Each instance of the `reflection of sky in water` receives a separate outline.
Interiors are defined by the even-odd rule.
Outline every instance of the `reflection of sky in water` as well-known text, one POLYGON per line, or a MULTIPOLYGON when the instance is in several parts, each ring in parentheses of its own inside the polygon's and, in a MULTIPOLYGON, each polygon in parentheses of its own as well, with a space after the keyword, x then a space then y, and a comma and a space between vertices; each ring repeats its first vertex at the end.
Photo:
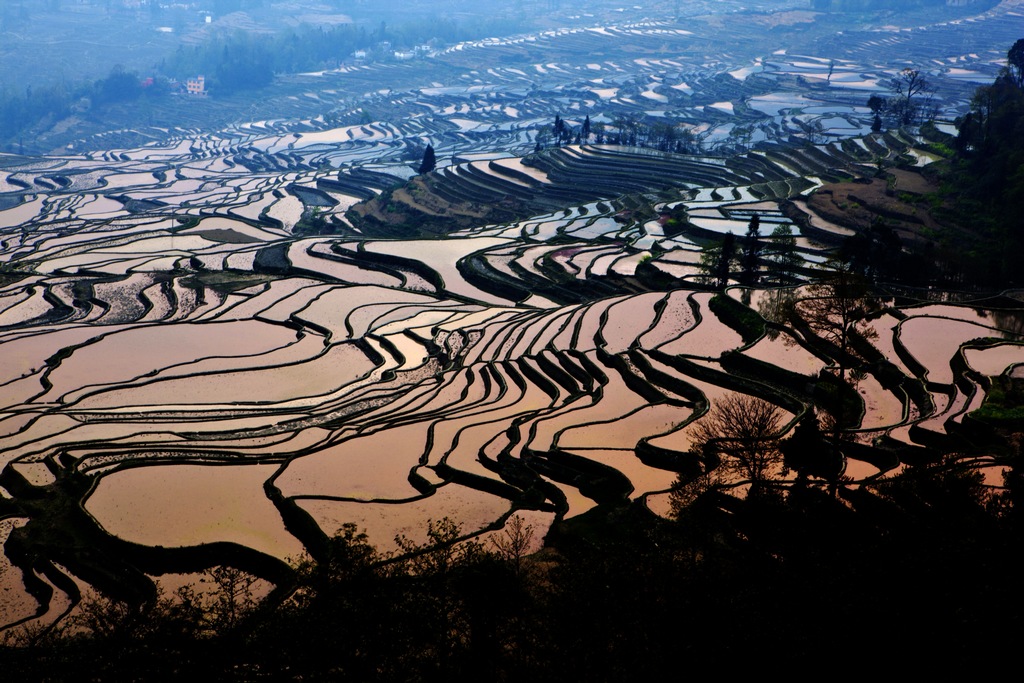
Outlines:
MULTIPOLYGON (((638 337, 645 350, 663 345, 665 351, 715 357, 743 341, 706 308, 710 294, 697 294, 704 318, 696 329, 679 334, 695 321, 683 292, 664 295, 669 302, 660 317, 662 327, 650 329, 660 294, 578 308, 552 306, 551 322, 522 313, 525 308, 478 290, 474 281, 467 281, 455 263, 480 247, 499 251, 503 274, 514 277, 513 263, 541 277, 545 275, 534 263, 553 249, 567 249, 566 245, 526 247, 521 241, 489 239, 405 242, 374 242, 370 250, 424 262, 443 277, 448 287, 470 298, 484 298, 497 304, 489 307, 460 303, 431 308, 429 303, 397 303, 392 295, 360 299, 355 310, 357 290, 310 283, 312 279, 281 280, 269 287, 262 303, 253 288, 217 294, 212 290, 186 286, 181 277, 169 282, 166 292, 150 277, 138 277, 117 285, 96 284, 95 298, 111 302, 112 315, 144 308, 137 294, 144 291, 153 304, 142 327, 121 333, 108 324, 104 340, 79 348, 48 373, 52 388, 48 398, 84 398, 82 407, 119 411, 129 410, 133 400, 140 405, 166 407, 169 401, 180 401, 179 409, 200 415, 193 423, 186 419, 164 427, 148 421, 146 430, 126 419, 105 424, 100 416, 91 423, 71 424, 68 417, 57 412, 34 425, 29 447, 18 443, 22 422, 5 422, 6 437, 15 447, 41 450, 72 439, 100 443, 118 438, 125 449, 166 439, 183 441, 194 438, 177 433, 187 428, 200 435, 212 431, 234 434, 231 438, 220 436, 216 448, 233 447, 238 454, 319 448, 319 456, 296 460, 282 480, 297 495, 326 492, 348 494, 358 486, 367 497, 416 495, 408 481, 408 470, 413 464, 435 483, 443 481, 430 468, 454 442, 455 427, 467 427, 447 464, 479 476, 495 477, 477 458, 493 432, 503 434, 513 417, 530 410, 544 410, 553 405, 550 397, 527 377, 525 390, 518 388, 526 367, 543 375, 537 360, 524 356, 548 353, 547 341, 560 351, 572 346, 593 349, 598 330, 611 351, 626 352, 638 337), (263 415, 254 397, 287 402, 289 420, 305 419, 314 412, 346 407, 347 393, 362 391, 364 374, 398 371, 414 373, 418 389, 409 391, 407 399, 378 388, 365 409, 379 412, 391 423, 398 409, 417 421, 403 429, 387 423, 388 431, 367 432, 358 439, 333 431, 333 426, 295 427, 296 438, 285 432, 271 436, 247 436, 276 423, 276 418, 263 415), (494 368, 489 397, 478 380, 462 400, 463 384, 436 380, 427 343, 434 331, 483 330, 497 338, 487 357, 501 359, 488 367, 494 368), (209 312, 200 336, 185 338, 191 328, 180 324, 176 330, 148 325, 153 315, 190 315, 202 295, 209 312), (366 348, 386 360, 379 364, 354 345, 334 348, 324 357, 324 340, 310 330, 331 331, 334 342, 346 336, 366 338, 366 348), (431 465, 420 464, 427 419, 439 419, 434 436, 447 436, 450 440, 430 451, 431 465), (508 388, 501 419, 492 426, 485 421, 498 418, 482 402, 496 400, 498 377, 508 388), (198 403, 212 400, 224 416, 205 418, 198 403), (126 386, 88 396, 106 383, 126 386), (209 323, 217 314, 232 322, 218 327, 209 323), (382 455, 401 456, 384 467, 377 459, 382 455), (523 323, 510 324, 506 337, 498 329, 522 317, 523 323), (104 363, 103 355, 118 355, 118 363, 104 363), (466 411, 460 414, 450 408, 461 400, 466 411), (300 341, 295 341, 297 326, 307 326, 300 341), (101 437, 89 436, 99 429, 110 430, 101 437), (579 330, 580 341, 572 342, 573 330, 579 330), (106 352, 120 343, 123 349, 116 353, 106 352), (318 476, 336 470, 340 476, 318 476), (148 433, 160 428, 161 436, 148 433), (256 314, 266 323, 256 323, 256 314), (341 454, 347 458, 326 457, 341 454)), ((70 160, 60 173, 80 169, 80 174, 69 173, 76 203, 47 195, 45 199, 26 192, 25 204, 0 212, 0 224, 35 219, 41 224, 54 218, 124 216, 121 204, 100 194, 84 195, 83 191, 120 193, 177 206, 191 202, 176 214, 197 216, 217 203, 226 211, 255 220, 264 212, 290 226, 300 218, 304 205, 297 197, 272 193, 291 182, 313 186, 320 171, 270 168, 256 172, 225 160, 240 152, 225 149, 230 145, 245 145, 262 152, 289 152, 314 168, 321 163, 347 175, 349 165, 358 164, 405 178, 415 173, 405 155, 407 139, 424 139, 423 128, 408 133, 398 124, 377 123, 334 128, 318 132, 292 133, 289 121, 275 120, 233 126, 234 132, 217 140, 198 134, 166 146, 154 145, 118 152, 114 161, 70 160), (151 174, 150 167, 162 169, 163 181, 151 174), (108 182, 105 190, 97 190, 104 175, 108 182), (137 159, 119 164, 115 159, 137 159)), ((281 557, 297 549, 263 492, 262 483, 276 466, 211 468, 196 465, 128 470, 105 477, 89 506, 113 531, 149 543, 177 544, 219 539, 234 540, 281 557), (196 497, 196 502, 180 512, 177 491, 196 497), (246 514, 237 513, 234 503, 241 501, 246 514), (179 513, 200 517, 194 521, 183 520, 179 513), (193 487, 192 477, 202 481, 193 487)), ((36 273, 84 267, 122 272, 159 256, 172 260, 158 267, 170 271, 177 261, 174 255, 193 256, 208 271, 222 269, 233 253, 235 268, 251 269, 257 243, 281 240, 284 230, 277 227, 258 228, 224 218, 205 218, 199 226, 190 229, 172 222, 144 224, 141 218, 131 218, 133 227, 120 226, 114 236, 125 241, 100 247, 87 231, 68 231, 67 242, 52 242, 35 236, 20 243, 13 239, 5 249, 22 257, 31 250, 37 261, 36 273), (158 233, 142 239, 130 236, 135 229, 158 233), (248 236, 256 246, 248 245, 239 236, 248 236)), ((684 246, 654 261, 682 276, 695 272, 691 264, 699 261, 699 252, 686 236, 664 238, 656 223, 649 223, 648 235, 617 223, 605 215, 614 209, 589 205, 585 213, 577 208, 528 219, 504 229, 500 234, 519 239, 519 229, 546 239, 569 230, 579 242, 612 237, 614 246, 596 249, 578 248, 571 262, 585 274, 631 273, 647 254, 630 249, 622 242, 633 240, 633 247, 650 247, 657 241, 664 248, 684 246)), ((846 135, 868 132, 866 127, 845 117, 868 119, 869 112, 863 105, 868 95, 850 89, 880 89, 876 74, 849 62, 838 62, 828 90, 823 86, 829 68, 827 59, 800 56, 766 65, 774 73, 801 74, 821 88, 815 98, 793 93, 773 93, 749 98, 749 108, 763 115, 750 132, 749 143, 767 140, 766 126, 779 124, 785 110, 796 110, 800 122, 819 121, 828 133, 846 135)), ((647 468, 628 452, 635 433, 668 430, 689 410, 668 405, 651 405, 622 385, 619 375, 609 374, 609 385, 615 388, 588 414, 609 419, 599 426, 574 422, 579 415, 566 414, 563 444, 582 448, 613 443, 623 451, 603 450, 590 453, 593 459, 621 469, 641 490, 659 490, 671 482, 675 474, 647 468)), ((705 122, 695 131, 710 130, 709 143, 728 141, 737 128, 733 123, 723 123, 740 101, 730 93, 697 100, 715 103, 685 108, 695 90, 681 80, 687 65, 664 60, 640 59, 635 63, 665 73, 664 79, 609 73, 619 68, 609 61, 584 65, 588 74, 603 76, 576 102, 562 101, 569 107, 566 121, 579 125, 582 112, 620 95, 620 87, 643 91, 632 100, 657 109, 648 115, 674 117, 684 111, 705 122)), ((471 529, 478 529, 508 510, 508 500, 478 490, 447 485, 433 496, 399 506, 373 502, 299 500, 327 533, 348 520, 370 528, 373 541, 387 543, 397 530, 421 531, 425 517, 456 516, 471 529)), ((551 123, 546 113, 533 109, 524 92, 523 103, 513 107, 488 103, 485 97, 473 97, 473 103, 442 101, 462 95, 486 95, 485 86, 428 87, 419 90, 426 118, 445 119, 461 132, 521 130, 519 136, 462 141, 456 148, 459 159, 479 162, 473 169, 482 174, 493 173, 485 162, 513 154, 509 139, 532 148, 531 129, 551 123)), ((328 261, 331 251, 327 241, 300 241, 288 257, 295 266, 345 279, 396 285, 397 276, 328 261)), ((811 374, 822 362, 798 347, 787 348, 779 339, 762 341, 746 354, 811 374)), ((24 357, 1 356, 11 365, 17 360, 19 373, 40 372, 49 357, 78 338, 72 328, 55 348, 53 332, 24 342, 36 352, 24 357)), ((0 299, 0 314, 19 324, 52 308, 43 298, 42 286, 0 299)), ((870 379, 863 382, 870 413, 864 424, 875 427, 897 421, 900 404, 870 379)), ((1024 346, 1007 346, 967 352, 968 363, 985 373, 997 372, 1010 363, 1024 362, 1024 346)), ((721 233, 745 234, 750 214, 723 215, 691 213, 694 224, 721 233)), ((971 321, 1020 331, 1024 322, 1017 314, 989 313, 986 317, 956 307, 932 308, 932 315, 942 312, 971 321)), ((708 207, 755 199, 747 187, 702 188, 698 195, 708 207)), ((946 77, 968 83, 990 80, 981 74, 989 67, 958 58, 942 65, 946 77)), ((716 72, 732 74, 735 88, 764 66, 746 59, 739 64, 715 65, 716 72)), ((40 390, 39 378, 27 377, 34 393, 25 395, 23 380, 12 374, 4 387, 10 402, 28 400, 40 390)), ((919 344, 934 345, 936 335, 913 322, 904 327, 905 340, 916 354, 919 344)), ((559 485, 569 500, 571 513, 580 512, 594 503, 570 486, 559 485)), ((525 78, 551 71, 570 73, 554 63, 521 70, 505 69, 525 78)), ((543 181, 549 180, 543 172, 511 159, 500 164, 543 181)), ((17 465, 30 480, 52 476, 40 462, 17 465)), ((715 401, 729 391, 695 379, 691 383, 715 401)), ((671 447, 686 448, 685 428, 659 442, 671 447)), ((970 326, 963 322, 945 320, 938 331, 942 336, 970 326)), ((781 217, 762 215, 762 235, 764 239, 781 217)), ((940 367, 957 348, 945 343, 933 365, 940 367)), ((9 181, 11 175, 0 171, 0 191, 21 191, 9 181)), ((888 343, 878 342, 884 355, 893 357, 890 329, 888 343)), ((799 235, 796 243, 803 248, 821 247, 799 235)), ((468 353, 483 354, 482 349, 460 340, 468 353)), ((800 132, 788 113, 784 125, 791 132, 800 132)), ((441 165, 451 163, 451 148, 438 158, 441 165)), ((965 397, 956 398, 954 410, 968 406, 965 397)), ((721 184, 742 184, 756 181, 733 178, 721 184)), ((611 117, 593 114, 591 122, 609 121, 611 117)), ((965 334, 981 336, 990 332, 965 329, 965 334)), ((691 80, 702 94, 709 92, 696 80, 691 80)), ((10 340, 0 350, 16 350, 10 340)), ((306 195, 307 204, 316 203, 315 195, 306 195)), ((825 257, 818 253, 807 260, 820 261, 825 257)), ((345 251, 355 256, 354 241, 345 251)), ((930 425, 942 430, 941 418, 930 425)), ((402 276, 412 281, 414 274, 403 271, 402 276)), ((923 358, 932 370, 932 359, 923 358)), ((592 350, 589 358, 598 365, 592 350)), ((802 180, 791 186, 804 187, 802 180)))
POLYGON ((774 93, 772 94, 764 95, 753 97, 748 100, 748 107, 754 109, 770 116, 778 116, 783 109, 787 109, 807 106, 811 104, 819 105, 823 104, 794 93, 774 93))

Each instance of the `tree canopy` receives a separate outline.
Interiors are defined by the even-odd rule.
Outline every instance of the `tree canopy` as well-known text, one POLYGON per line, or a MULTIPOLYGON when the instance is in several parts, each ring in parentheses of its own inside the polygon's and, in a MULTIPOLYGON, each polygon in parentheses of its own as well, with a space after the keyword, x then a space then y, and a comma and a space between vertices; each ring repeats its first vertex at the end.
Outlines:
POLYGON ((782 411, 776 406, 762 399, 744 394, 731 394, 715 402, 709 413, 698 420, 691 435, 691 446, 698 451, 713 449, 720 459, 719 469, 724 480, 742 480, 750 481, 752 491, 761 489, 773 478, 778 476, 782 463, 782 454, 777 444, 781 425, 782 411))
POLYGON ((871 282, 848 261, 832 260, 822 278, 808 288, 808 296, 796 302, 796 310, 801 319, 820 337, 836 345, 840 351, 839 356, 841 374, 846 366, 845 360, 850 352, 849 340, 853 331, 869 338, 875 334, 866 319, 868 314, 877 307, 877 302, 871 294, 871 282))
POLYGON ((959 132, 954 144, 956 157, 948 177, 947 192, 955 202, 951 219, 967 230, 976 240, 957 248, 969 269, 965 276, 979 283, 1003 286, 1020 281, 1019 257, 1024 251, 1024 224, 1020 219, 1020 208, 1024 203, 1024 62, 1024 38, 1015 42, 1008 52, 1008 65, 992 84, 980 87, 975 92, 969 113, 959 120, 959 132))

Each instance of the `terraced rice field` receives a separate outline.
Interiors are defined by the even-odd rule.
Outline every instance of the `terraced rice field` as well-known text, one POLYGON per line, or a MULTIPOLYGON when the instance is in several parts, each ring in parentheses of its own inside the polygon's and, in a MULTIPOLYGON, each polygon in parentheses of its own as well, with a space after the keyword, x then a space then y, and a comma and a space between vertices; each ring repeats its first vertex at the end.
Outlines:
MULTIPOLYGON (((367 529, 371 543, 389 549, 398 534, 422 538, 428 519, 457 518, 470 536, 494 531, 520 510, 539 528, 607 502, 639 498, 660 514, 677 473, 692 470, 691 429, 716 402, 735 394, 760 396, 781 408, 786 431, 815 404, 815 380, 838 369, 840 351, 803 326, 773 322, 755 336, 724 314, 700 279, 700 246, 761 219, 762 229, 790 225, 803 263, 788 289, 732 287, 726 295, 770 319, 771 302, 806 295, 800 285, 846 233, 793 212, 794 202, 835 173, 854 174, 875 158, 903 155, 919 141, 906 131, 864 136, 864 110, 755 83, 761 74, 821 73, 822 59, 770 53, 751 66, 721 64, 713 94, 709 67, 680 57, 571 64, 552 61, 490 70, 452 86, 431 85, 393 95, 423 114, 396 122, 335 125, 312 119, 240 123, 220 132, 178 131, 166 142, 28 159, 0 157, 0 399, 1 627, 54 625, 74 609, 86 585, 133 598, 153 593, 153 578, 230 562, 277 585, 295 560, 349 521, 367 529), (834 138, 860 134, 855 142, 783 145, 727 154, 680 155, 606 144, 575 144, 531 154, 538 122, 552 115, 549 93, 535 91, 534 74, 552 76, 565 93, 584 69, 592 85, 575 104, 580 114, 601 101, 627 100, 629 78, 645 82, 641 97, 668 111, 689 98, 711 131, 731 117, 756 116, 775 140, 801 128, 796 115, 837 117, 834 138), (451 160, 429 178, 431 191, 453 205, 489 205, 517 197, 521 218, 406 238, 354 226, 345 211, 409 178, 408 144, 430 137, 451 160), (334 232, 309 237, 294 229, 315 208, 334 232), (682 206, 689 217, 685 231, 668 234, 657 215, 682 206), (716 103, 745 99, 758 90, 742 111, 716 103)), ((885 307, 871 323, 878 337, 862 340, 871 364, 856 388, 862 410, 848 429, 862 448, 847 456, 849 486, 900 466, 904 456, 953 438, 985 394, 989 376, 1020 372, 1023 298, 1007 292, 998 311, 964 306, 885 307)), ((473 62, 479 53, 533 56, 538 42, 571 52, 621 40, 683 45, 699 39, 690 31, 654 23, 538 35, 528 46, 514 40, 459 45, 436 58, 473 62)), ((852 59, 841 62, 830 87, 866 89, 878 78, 852 59)))

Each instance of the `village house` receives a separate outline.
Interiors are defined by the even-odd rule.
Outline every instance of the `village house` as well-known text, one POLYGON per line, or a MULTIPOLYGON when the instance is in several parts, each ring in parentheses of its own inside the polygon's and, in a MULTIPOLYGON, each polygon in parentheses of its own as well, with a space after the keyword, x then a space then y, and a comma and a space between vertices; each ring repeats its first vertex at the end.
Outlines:
POLYGON ((205 89, 205 79, 203 75, 200 75, 195 78, 186 79, 186 90, 189 95, 205 96, 208 93, 205 89))

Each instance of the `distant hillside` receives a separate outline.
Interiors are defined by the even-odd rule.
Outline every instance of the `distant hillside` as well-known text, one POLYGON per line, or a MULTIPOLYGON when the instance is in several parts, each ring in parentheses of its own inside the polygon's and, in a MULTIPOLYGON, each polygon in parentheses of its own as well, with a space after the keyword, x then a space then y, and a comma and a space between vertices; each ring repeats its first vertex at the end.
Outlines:
POLYGON ((950 5, 961 6, 983 2, 983 0, 811 0, 811 5, 813 9, 821 11, 842 12, 858 12, 880 10, 904 10, 912 8, 950 5))

